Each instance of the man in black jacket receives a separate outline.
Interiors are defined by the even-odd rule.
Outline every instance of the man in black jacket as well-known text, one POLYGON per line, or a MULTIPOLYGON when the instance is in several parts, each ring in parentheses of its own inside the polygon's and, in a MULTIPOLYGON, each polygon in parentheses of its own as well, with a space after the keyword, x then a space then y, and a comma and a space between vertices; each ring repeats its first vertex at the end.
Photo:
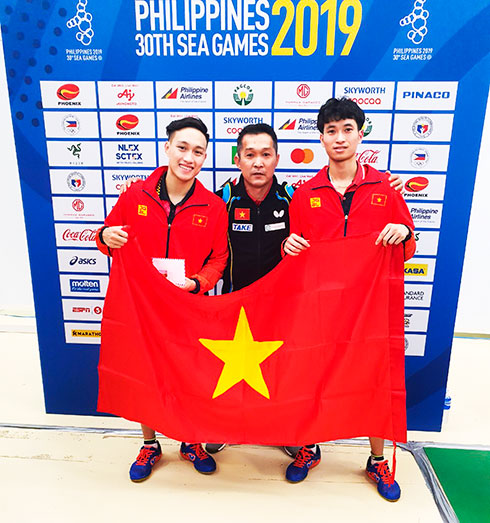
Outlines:
POLYGON ((227 182, 217 193, 224 201, 227 207, 229 218, 229 243, 230 253, 228 265, 223 276, 223 293, 228 293, 242 288, 256 281, 275 267, 281 259, 281 245, 289 233, 289 205, 295 188, 285 183, 279 184, 274 173, 279 160, 277 138, 273 128, 266 124, 253 124, 243 128, 237 140, 237 153, 234 159, 236 166, 242 171, 237 185, 227 182))

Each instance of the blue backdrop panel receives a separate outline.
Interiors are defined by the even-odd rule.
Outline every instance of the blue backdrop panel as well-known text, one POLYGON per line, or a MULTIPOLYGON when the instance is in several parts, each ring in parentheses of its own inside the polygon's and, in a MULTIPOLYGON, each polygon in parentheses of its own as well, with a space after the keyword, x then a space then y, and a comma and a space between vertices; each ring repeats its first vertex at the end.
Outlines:
POLYGON ((9 91, 27 231, 45 396, 46 410, 51 413, 96 414, 98 348, 101 316, 109 266, 95 248, 94 233, 114 204, 120 182, 133 174, 144 178, 156 165, 165 164, 163 127, 172 119, 187 114, 199 114, 212 130, 208 159, 200 178, 212 190, 238 175, 232 163, 234 140, 244 123, 256 121, 270 122, 279 134, 281 159, 276 175, 298 186, 325 164, 314 123, 319 105, 332 95, 355 98, 368 115, 359 160, 400 174, 406 183, 406 198, 416 223, 417 255, 406 266, 406 361, 408 422, 411 429, 440 430, 470 209, 489 83, 490 1, 377 0, 254 0, 113 1, 75 0, 45 1, 5 1, 0 13, 9 91))

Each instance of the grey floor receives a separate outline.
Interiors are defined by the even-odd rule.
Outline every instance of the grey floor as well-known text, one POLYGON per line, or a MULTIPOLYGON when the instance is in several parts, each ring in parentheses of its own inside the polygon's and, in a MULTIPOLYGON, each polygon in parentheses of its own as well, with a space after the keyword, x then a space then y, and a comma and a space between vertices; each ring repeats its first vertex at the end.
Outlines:
MULTIPOLYGON (((181 522, 296 522, 311 519, 336 522, 439 522, 441 518, 432 496, 412 455, 401 449, 397 454, 397 478, 402 488, 402 497, 398 503, 388 503, 377 494, 375 486, 366 479, 363 468, 368 454, 367 442, 362 440, 322 445, 322 463, 310 473, 307 481, 293 486, 283 479, 289 458, 277 448, 252 446, 229 447, 217 456, 218 470, 214 476, 201 476, 189 464, 178 457, 178 443, 161 438, 164 456, 148 480, 140 484, 132 484, 128 478, 128 469, 140 446, 140 439, 136 434, 137 425, 120 419, 92 417, 49 415, 44 413, 37 341, 31 320, 0 319, 0 337, 0 497, 0 521, 20 523, 57 522, 141 521, 145 520, 181 522), (60 427, 56 429, 13 428, 20 425, 60 427), (97 428, 98 432, 84 431, 86 427, 97 428)), ((490 422, 487 415, 490 386, 486 371, 490 366, 490 340, 455 339, 449 381, 453 407, 446 413, 442 433, 410 432, 408 440, 438 442, 454 445, 490 445, 490 422)))

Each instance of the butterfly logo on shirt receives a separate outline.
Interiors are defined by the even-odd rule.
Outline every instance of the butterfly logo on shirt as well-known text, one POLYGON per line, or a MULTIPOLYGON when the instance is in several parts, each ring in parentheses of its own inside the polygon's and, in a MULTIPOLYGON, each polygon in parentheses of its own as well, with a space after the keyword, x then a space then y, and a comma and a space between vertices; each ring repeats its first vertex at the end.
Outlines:
POLYGON ((281 218, 283 217, 285 213, 284 209, 279 211, 275 210, 273 212, 273 216, 276 218, 281 218))

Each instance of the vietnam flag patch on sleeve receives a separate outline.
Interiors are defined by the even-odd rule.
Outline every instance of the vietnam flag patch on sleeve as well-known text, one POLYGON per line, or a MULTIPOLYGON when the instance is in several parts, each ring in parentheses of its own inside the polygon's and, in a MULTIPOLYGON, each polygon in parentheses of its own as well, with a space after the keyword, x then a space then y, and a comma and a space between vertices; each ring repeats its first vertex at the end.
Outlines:
POLYGON ((386 206, 387 196, 386 194, 373 194, 372 197, 371 203, 372 205, 381 206, 386 206))
POLYGON ((194 213, 192 220, 192 225, 203 227, 206 227, 208 219, 208 217, 206 216, 195 214, 194 213))

